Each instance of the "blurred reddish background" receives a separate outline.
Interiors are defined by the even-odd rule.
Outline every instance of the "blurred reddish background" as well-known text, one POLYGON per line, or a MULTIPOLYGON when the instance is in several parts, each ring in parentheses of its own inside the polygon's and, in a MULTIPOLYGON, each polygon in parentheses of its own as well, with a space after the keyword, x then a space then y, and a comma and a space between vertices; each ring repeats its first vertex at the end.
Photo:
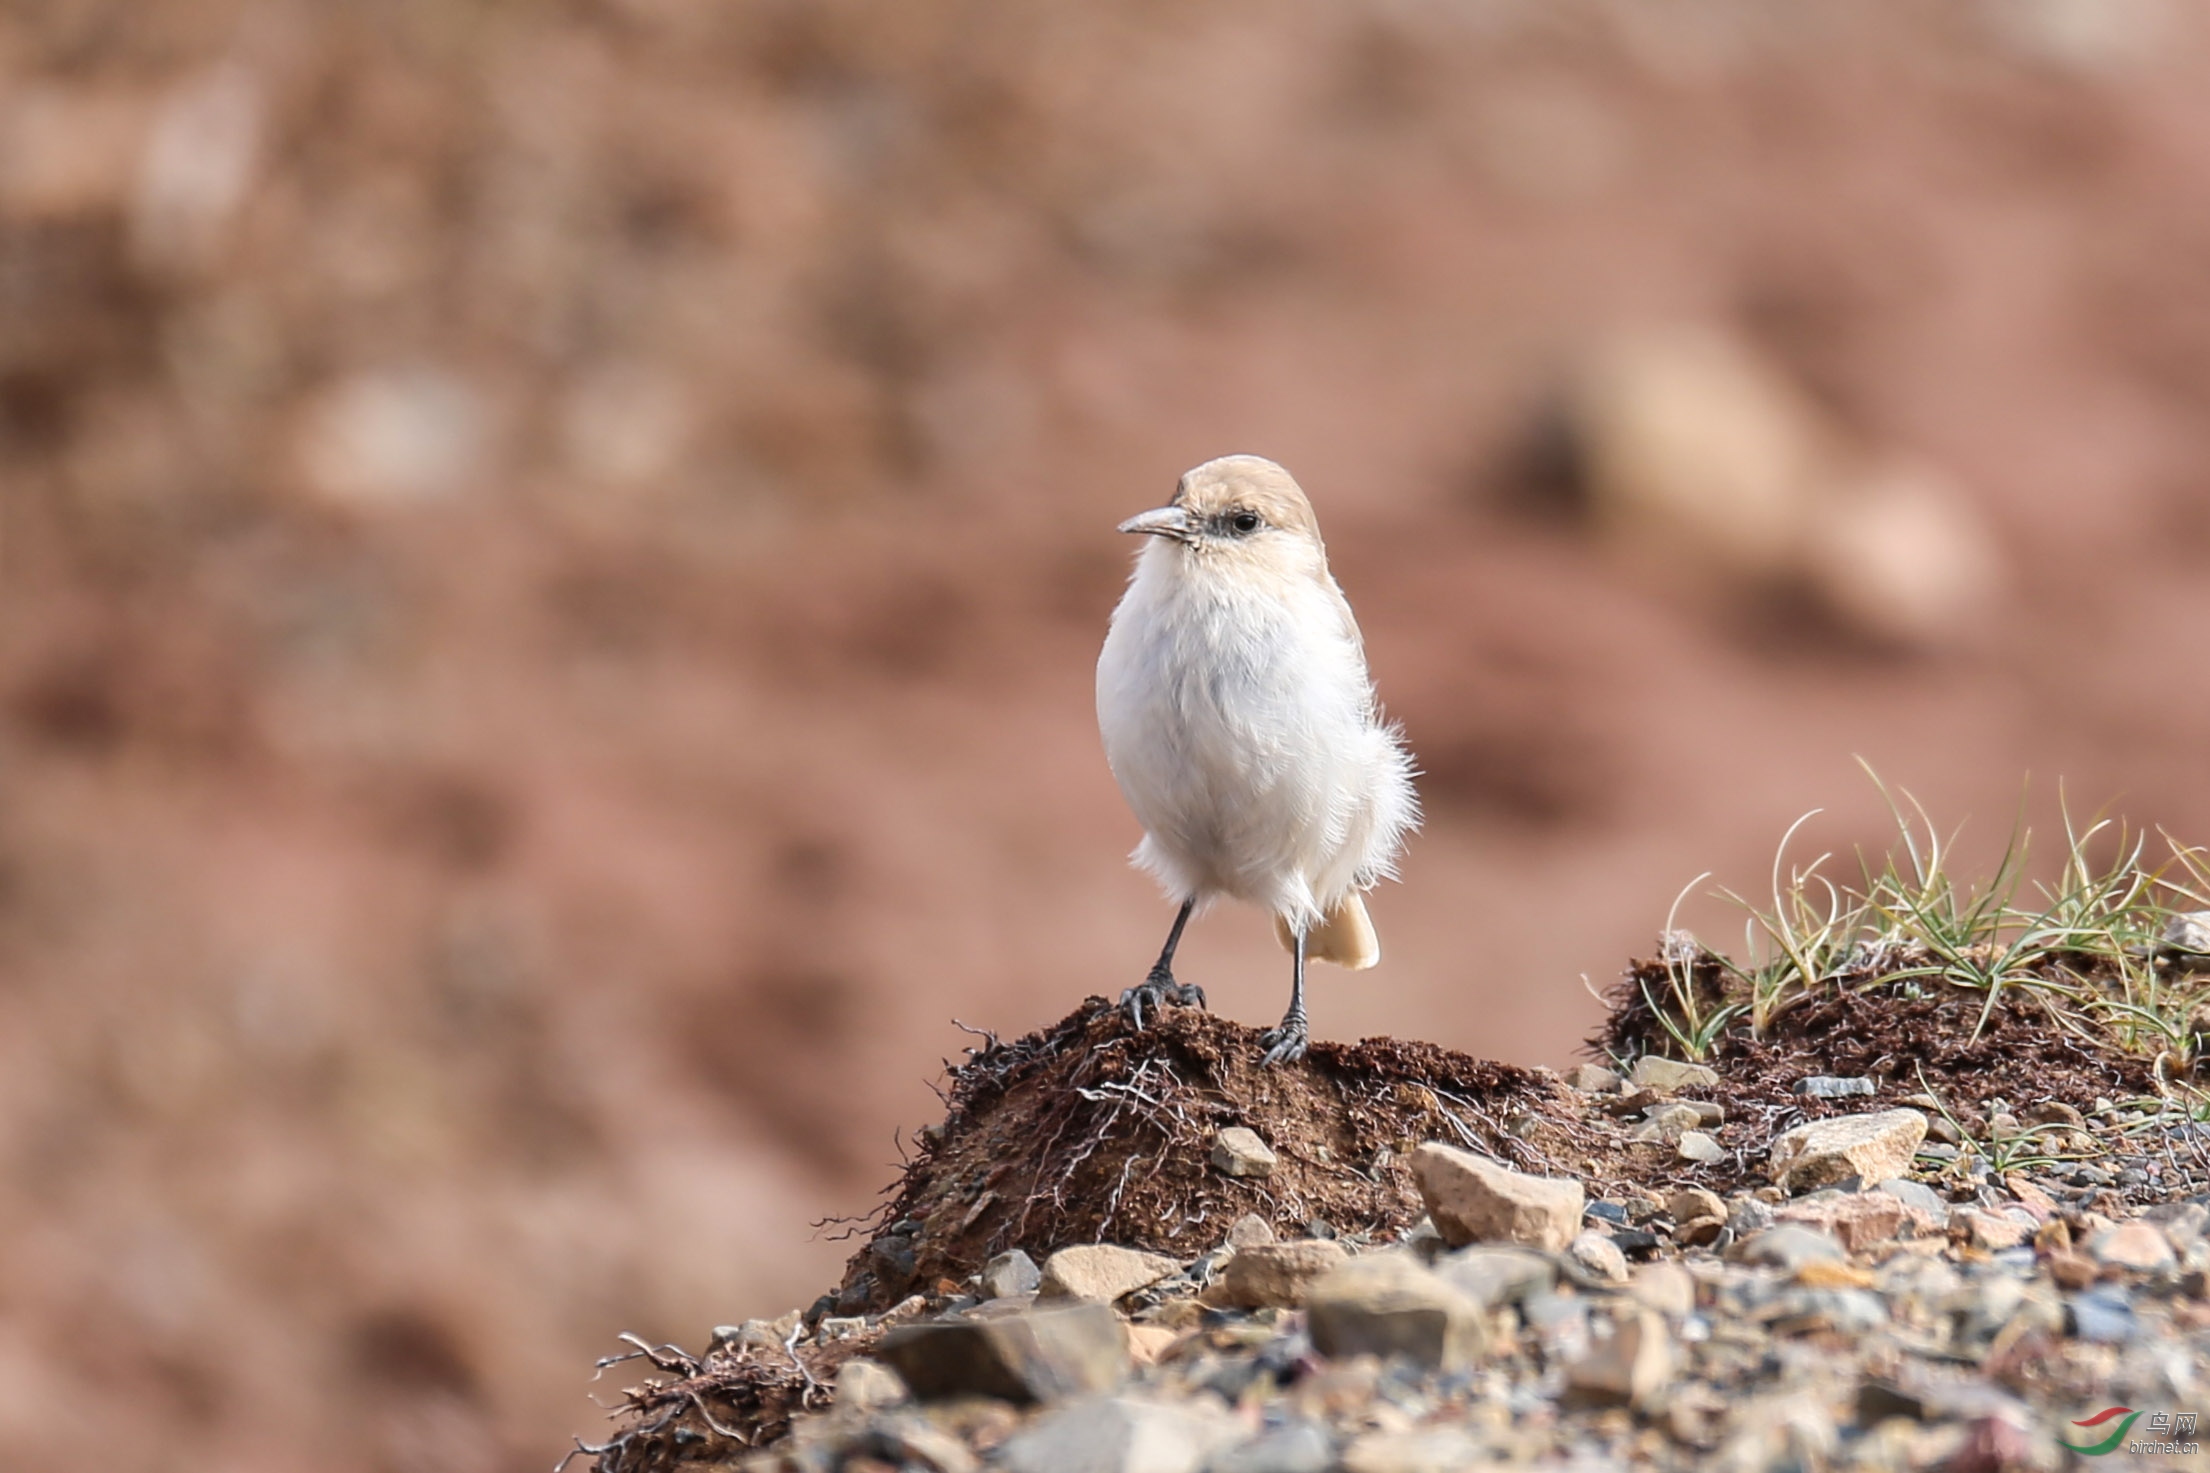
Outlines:
MULTIPOLYGON (((1096 749, 1089 681, 1131 548, 1110 529, 1205 457, 1250 450, 1288 463, 1315 498, 1387 700, 1424 763, 1430 824, 1375 907, 1388 955, 1376 973, 1318 976, 1319 1034, 1402 1033, 1521 1061, 1566 1063, 1608 981, 1699 871, 1755 891, 1790 820, 1825 805, 1807 844, 1885 844, 1880 803, 1855 754, 1993 846, 2020 801, 2045 826, 2060 777, 2077 805, 2210 836, 2210 31, 2191 7, 2126 0, 1918 4, 1485 0, 1154 5, 480 0, 41 0, 0 14, 0 1446, 21 1469, 541 1470, 596 1419, 584 1378, 620 1329, 699 1345, 710 1325, 807 1302, 843 1256, 809 1222, 870 1205, 967 1025, 1015 1034, 1141 977, 1169 911, 1122 858, 1136 837, 1096 749)), ((1270 1022, 1287 980, 1261 917, 1222 910, 1195 929, 1184 968, 1225 1012, 1270 1022)), ((1696 898, 1690 923, 1735 935, 1740 914, 1696 898)))

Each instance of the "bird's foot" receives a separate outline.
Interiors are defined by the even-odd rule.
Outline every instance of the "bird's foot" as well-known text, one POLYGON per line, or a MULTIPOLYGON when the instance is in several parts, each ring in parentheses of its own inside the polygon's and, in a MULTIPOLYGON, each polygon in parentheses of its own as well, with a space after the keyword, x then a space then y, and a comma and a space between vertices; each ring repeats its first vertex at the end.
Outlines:
POLYGON ((1301 1012, 1292 1012, 1279 1026, 1260 1035, 1260 1041, 1267 1047, 1260 1063, 1269 1067, 1302 1059, 1306 1056, 1309 1040, 1307 1020, 1301 1012))
POLYGON ((1206 995, 1198 985, 1178 982, 1169 971, 1154 969, 1142 985, 1125 990, 1119 1003, 1127 1013, 1133 1028, 1143 1029, 1147 1005, 1155 1014, 1168 1006, 1193 1006, 1202 1010, 1207 1007, 1206 995))

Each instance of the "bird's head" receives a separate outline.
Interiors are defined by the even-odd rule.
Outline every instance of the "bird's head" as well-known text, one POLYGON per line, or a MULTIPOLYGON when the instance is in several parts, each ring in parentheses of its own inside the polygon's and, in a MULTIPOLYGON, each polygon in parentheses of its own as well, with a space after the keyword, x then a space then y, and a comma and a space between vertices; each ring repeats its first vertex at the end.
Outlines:
POLYGON ((1292 477, 1278 464, 1257 456, 1235 455, 1209 461, 1184 474, 1169 504, 1142 513, 1120 524, 1119 531, 1156 537, 1202 567, 1254 576, 1324 575, 1327 561, 1310 503, 1292 477))

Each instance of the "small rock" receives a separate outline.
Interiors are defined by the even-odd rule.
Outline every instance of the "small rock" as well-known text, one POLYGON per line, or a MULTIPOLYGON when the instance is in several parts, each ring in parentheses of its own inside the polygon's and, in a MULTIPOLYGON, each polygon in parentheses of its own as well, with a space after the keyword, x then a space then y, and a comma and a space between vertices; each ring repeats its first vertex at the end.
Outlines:
POLYGON ((1588 1229, 1577 1235, 1566 1250, 1569 1257, 1596 1278, 1611 1283, 1624 1283, 1628 1277, 1628 1265, 1623 1253, 1608 1234, 1588 1229))
POLYGON ((1692 1187, 1678 1190, 1669 1195, 1665 1203, 1665 1210, 1679 1223, 1711 1218, 1726 1220, 1729 1212, 1725 1203, 1716 1193, 1704 1188, 1692 1187))
POLYGON ((844 1363, 837 1371, 834 1386, 835 1405, 869 1411, 898 1405, 910 1397, 904 1380, 890 1368, 870 1359, 856 1358, 844 1363))
POLYGON ((2095 1283, 2100 1275, 2099 1265, 2083 1253, 2069 1250, 2060 1250, 2049 1254, 2046 1261, 2052 1279, 2060 1288, 2071 1291, 2083 1290, 2095 1283))
POLYGON ((1678 1318, 1693 1312, 1696 1300, 1695 1280, 1677 1263, 1657 1262, 1643 1265, 1635 1269, 1627 1290, 1629 1297, 1646 1308, 1678 1318))
POLYGON ((1369 1433, 1352 1442, 1344 1451, 1339 1465, 1343 1473, 1461 1473, 1490 1464, 1480 1444, 1465 1432, 1449 1427, 1428 1427, 1406 1431, 1369 1433))
POLYGON ((1547 1291, 1557 1282, 1557 1265, 1550 1255, 1522 1248, 1475 1244, 1447 1255, 1434 1266, 1436 1272, 1483 1309, 1509 1304, 1519 1304, 1532 1294, 1547 1291))
POLYGON ((1776 1185, 1797 1193, 1854 1176, 1871 1185, 1906 1173, 1927 1128, 1927 1118, 1916 1110, 1899 1109, 1809 1122, 1789 1130, 1773 1141, 1768 1160, 1769 1173, 1776 1185))
POLYGON ((1633 1131, 1630 1138, 1637 1141, 1652 1141, 1676 1145, 1686 1132, 1703 1124, 1702 1116, 1694 1104, 1686 1102, 1668 1102, 1649 1107, 1644 1124, 1633 1131))
POLYGON ((1252 1440, 1215 1456, 1206 1466, 1206 1473, 1330 1473, 1337 1465, 1335 1445, 1325 1426, 1301 1419, 1266 1432, 1252 1440))
POLYGON ((1905 1178, 1894 1178, 1876 1185, 1873 1191, 1894 1197, 1908 1209, 1924 1215, 1933 1228, 1938 1229, 1946 1225, 1950 1206, 1931 1187, 1905 1178))
POLYGON ((983 1296, 990 1299, 1008 1298, 1034 1293, 1038 1290, 1041 1279, 1040 1271, 1030 1256, 1020 1249, 1012 1249, 994 1256, 985 1266, 979 1278, 983 1296))
POLYGON ((1511 1242, 1559 1252, 1578 1232, 1585 1202, 1584 1188, 1577 1179, 1538 1177, 1517 1172, 1475 1155, 1431 1141, 1412 1153, 1412 1170, 1426 1209, 1445 1241, 1455 1247, 1474 1242, 1511 1242))
POLYGON ((1673 1060, 1654 1055, 1647 1055, 1636 1061, 1629 1075, 1629 1082, 1636 1088, 1668 1093, 1690 1088, 1707 1088, 1719 1084, 1718 1073, 1707 1066, 1673 1060))
POLYGON ((2210 1228, 2210 1210, 2197 1201, 2161 1204, 2144 1213, 2146 1220, 2160 1227, 2175 1249, 2184 1250, 2202 1239, 2210 1228))
POLYGON ((1840 1259, 1845 1256, 1841 1244, 1827 1234, 1793 1224, 1784 1224, 1770 1228, 1742 1242, 1731 1256, 1749 1264, 1776 1267, 1793 1273, 1808 1263, 1822 1259, 1840 1259))
POLYGON ((2094 1234, 2085 1245, 2086 1252, 2098 1262, 2107 1266, 2141 1272, 2153 1272, 2170 1269, 2176 1265, 2177 1257, 2169 1240, 2155 1225, 2140 1219, 2116 1224, 2094 1234))
POLYGON ((1573 1087, 1585 1093, 1600 1094, 1611 1094, 1619 1091, 1624 1082, 1620 1074, 1610 1068, 1593 1064, 1583 1064, 1576 1069, 1570 1080, 1573 1087))
POLYGON ((1251 1212, 1239 1218, 1229 1229, 1226 1239, 1227 1246, 1238 1249, 1274 1243, 1276 1235, 1270 1223, 1264 1218, 1251 1212))
POLYGON ((1256 1132, 1244 1126, 1233 1126, 1220 1130, 1215 1138, 1210 1157, 1213 1167, 1225 1175, 1236 1178, 1262 1178, 1269 1175, 1277 1163, 1276 1154, 1256 1132))
POLYGON ((1351 1260, 1311 1285, 1306 1296, 1307 1327, 1316 1350, 1334 1359, 1366 1354, 1384 1357, 1400 1355, 1431 1369, 1454 1368, 1471 1362, 1486 1349, 1487 1332, 1481 1308, 1446 1280, 1403 1253, 1381 1253, 1351 1260))
POLYGON ((1785 1207, 1776 1214, 1778 1220, 1813 1227, 1834 1237, 1851 1253, 1863 1252, 1878 1244, 1900 1236, 1907 1222, 1916 1230, 1932 1228, 1932 1218, 1916 1213, 1896 1197, 1883 1193, 1864 1193, 1811 1199, 1785 1207))
POLYGON ((1875 1081, 1870 1076, 1839 1076, 1813 1075, 1799 1080, 1794 1087, 1794 1093, 1811 1098, 1831 1099, 1873 1095, 1876 1091, 1875 1081))
POLYGON ((1701 1130, 1687 1130, 1682 1132, 1677 1148, 1679 1159, 1707 1164, 1725 1160, 1728 1154, 1715 1138, 1701 1130))
POLYGON ((1675 1358, 1670 1331, 1661 1315, 1646 1311, 1620 1318, 1612 1335, 1568 1368, 1567 1380, 1568 1398, 1585 1404, 1646 1406, 1652 1396, 1672 1379, 1675 1358))
POLYGON ((2168 921, 2162 937, 2164 946, 2171 951, 2200 956, 2210 956, 2210 911, 2199 911, 2173 915, 2168 921))
POLYGON ((1737 1239, 1745 1238, 1771 1227, 1776 1219, 1773 1205, 1751 1194, 1733 1198, 1727 1205, 1726 1214, 1727 1225, 1737 1239))
POLYGON ((899 1327, 884 1337, 874 1354, 901 1376, 917 1398, 928 1401, 973 1394, 1022 1403, 1114 1389, 1126 1375, 1130 1359, 1121 1320, 1104 1304, 1082 1304, 1063 1308, 1024 1312, 983 1320, 943 1320, 899 1327))
POLYGON ((1064 1248, 1050 1255, 1039 1278, 1038 1296, 1042 1301, 1070 1299, 1108 1304, 1125 1295, 1178 1273, 1182 1266, 1174 1259, 1125 1247, 1099 1244, 1064 1248))
POLYGON ((1231 1443, 1239 1434, 1238 1424, 1204 1400, 1173 1404, 1112 1397, 1078 1401, 1038 1417, 999 1447, 992 1464, 1011 1473, 1196 1473, 1214 1451, 1231 1443))
POLYGON ((1156 1324, 1131 1323, 1125 1327, 1132 1361, 1139 1366, 1155 1364, 1164 1351, 1179 1338, 1179 1332, 1172 1327, 1156 1324))
POLYGON ((2031 1225, 2002 1213, 1970 1207, 1961 1207, 1951 1211, 1950 1222, 1953 1229, 1962 1229, 1973 1246, 1989 1252, 1996 1252, 2015 1247, 2026 1241, 2033 1231, 2031 1225))
POLYGON ((2072 1333, 2082 1340, 2104 1344, 2123 1344, 2131 1342, 2139 1333, 2139 1325, 2128 1299, 2122 1291, 2111 1286, 2075 1294, 2068 1304, 2072 1333))
POLYGON ((1223 1303, 1241 1308, 1294 1307, 1301 1305, 1312 1282, 1346 1262, 1351 1255, 1337 1241, 1317 1239, 1285 1243, 1255 1245, 1238 1250, 1225 1266, 1217 1295, 1223 1303))

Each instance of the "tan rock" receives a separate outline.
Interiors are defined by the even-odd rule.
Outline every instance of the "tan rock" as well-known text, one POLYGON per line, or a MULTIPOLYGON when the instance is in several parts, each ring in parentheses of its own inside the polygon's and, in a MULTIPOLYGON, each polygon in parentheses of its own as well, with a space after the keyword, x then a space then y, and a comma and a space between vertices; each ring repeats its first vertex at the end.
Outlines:
POLYGON ((1636 1061, 1629 1075, 1629 1082, 1636 1088, 1662 1093, 1673 1093, 1683 1089, 1713 1087, 1719 1082, 1719 1074, 1708 1066, 1674 1060, 1654 1055, 1647 1055, 1636 1061))
POLYGON ((2105 1266, 2141 1272, 2154 1272, 2175 1267, 2178 1258, 2169 1240, 2154 1224, 2134 1219, 2097 1232, 2085 1245, 2086 1251, 2095 1261, 2105 1266))
POLYGON ((1099 1244, 1068 1247, 1052 1254, 1044 1266, 1038 1290, 1039 1301, 1070 1300, 1109 1304, 1120 1297, 1178 1273, 1182 1267, 1175 1259, 1120 1246, 1099 1244))
POLYGON ((1858 1193, 1793 1204, 1777 1211, 1776 1220, 1809 1226, 1834 1236, 1850 1253, 1860 1253, 1904 1234, 1907 1225, 1912 1236, 1932 1228, 1933 1220, 1886 1193, 1858 1193))
POLYGON ((1428 1427, 1401 1431, 1371 1432, 1357 1438, 1344 1450, 1337 1466, 1345 1473, 1466 1473, 1499 1466, 1493 1458, 1484 1455, 1483 1446, 1464 1431, 1450 1427, 1428 1427))
POLYGON ((1567 1396, 1583 1404, 1644 1406, 1673 1378, 1675 1357, 1671 1333, 1662 1316, 1645 1310, 1620 1318, 1612 1334, 1567 1369, 1567 1396))
POLYGON ((1627 1287, 1628 1296, 1643 1307, 1678 1318, 1694 1311, 1696 1299, 1695 1280, 1678 1263, 1654 1262, 1638 1266, 1633 1272, 1627 1287))
POLYGON ((1723 1221, 1728 1217, 1725 1201, 1709 1189, 1692 1187, 1674 1191, 1666 1198, 1665 1209, 1679 1223, 1711 1218, 1723 1221))
POLYGON ((1960 1207, 1952 1211, 1950 1222, 1953 1229, 1961 1229, 1973 1246, 1989 1252, 2001 1251, 2024 1243, 2033 1231, 2030 1224, 2004 1214, 1983 1209, 1960 1207))
POLYGON ((1238 1178, 1262 1178, 1270 1175, 1277 1163, 1277 1155, 1256 1132, 1242 1125, 1221 1129, 1216 1135, 1210 1156, 1212 1166, 1226 1176, 1238 1178))
POLYGON ((1609 1235, 1596 1230, 1587 1230, 1578 1234, 1567 1247, 1567 1256, 1589 1274, 1608 1283, 1624 1283, 1628 1278, 1628 1266, 1623 1252, 1609 1235))
POLYGON ((1772 1181, 1789 1191, 1802 1192, 1857 1176, 1866 1187, 1906 1173, 1927 1129, 1927 1117, 1911 1108, 1811 1121, 1788 1131, 1773 1141, 1767 1165, 1772 1181))
POLYGON ((1456 1148, 1432 1142, 1421 1145, 1412 1156, 1412 1172, 1428 1212, 1443 1240, 1455 1247, 1474 1242, 1509 1242, 1561 1252, 1580 1230, 1586 1192, 1577 1179, 1539 1177, 1521 1173, 1456 1148))
POLYGON ((1306 1296, 1307 1328, 1319 1353, 1335 1358, 1369 1354, 1385 1358, 1398 1354, 1429 1368, 1454 1368, 1475 1361, 1487 1346, 1487 1329, 1482 1308, 1407 1253, 1385 1252, 1352 1259, 1310 1285, 1306 1296))
POLYGON ((1264 1218, 1254 1213, 1247 1213, 1230 1226, 1225 1242, 1228 1246, 1239 1249, 1257 1245, 1275 1243, 1276 1235, 1270 1223, 1264 1218))
POLYGON ((1223 1268, 1217 1299, 1227 1305, 1240 1308, 1295 1307, 1302 1304, 1312 1282, 1346 1262, 1351 1256, 1339 1243, 1322 1238, 1281 1243, 1256 1245, 1238 1250, 1223 1268))

